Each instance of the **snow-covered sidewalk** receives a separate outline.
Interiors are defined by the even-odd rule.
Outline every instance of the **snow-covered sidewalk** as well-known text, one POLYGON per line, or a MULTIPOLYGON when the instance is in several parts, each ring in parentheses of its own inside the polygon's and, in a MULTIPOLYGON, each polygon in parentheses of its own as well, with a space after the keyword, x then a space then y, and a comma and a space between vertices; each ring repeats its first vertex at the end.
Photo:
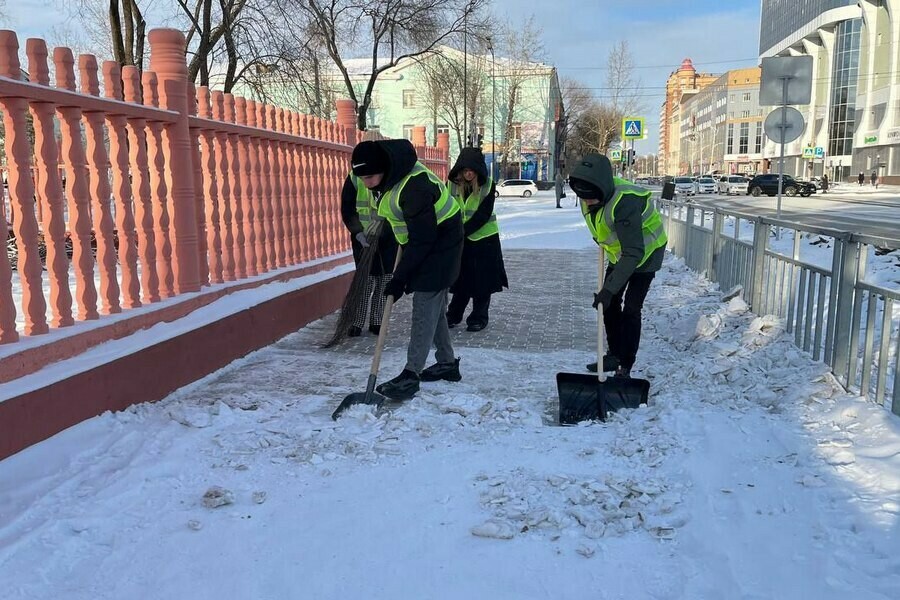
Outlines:
MULTIPOLYGON (((428 383, 412 402, 378 416, 359 406, 335 424, 329 414, 345 394, 364 389, 373 338, 364 337, 335 352, 315 349, 333 326, 333 315, 157 403, 93 419, 0 463, 0 575, 4 599, 216 599, 623 598, 888 599, 900 591, 900 421, 881 408, 843 394, 824 367, 796 349, 774 320, 754 316, 740 298, 724 302, 719 291, 670 256, 650 289, 637 374, 652 380, 651 406, 616 415, 609 422, 564 428, 552 424, 556 409, 555 372, 580 371, 592 356, 596 256, 576 208, 556 209, 544 195, 530 201, 506 200, 498 206, 512 288, 494 297, 491 328, 477 335, 455 330, 454 343, 462 360, 462 383, 428 383)), ((399 303, 381 373, 382 381, 403 368, 409 299, 399 303)))

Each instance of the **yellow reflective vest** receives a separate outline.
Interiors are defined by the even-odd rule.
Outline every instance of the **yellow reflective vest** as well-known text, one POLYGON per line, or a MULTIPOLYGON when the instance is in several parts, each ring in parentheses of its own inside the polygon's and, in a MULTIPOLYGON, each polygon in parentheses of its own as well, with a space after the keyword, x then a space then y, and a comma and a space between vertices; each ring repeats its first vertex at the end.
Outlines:
MULTIPOLYGON (((450 192, 463 211, 463 222, 466 223, 472 218, 480 206, 482 201, 486 198, 493 188, 493 181, 489 177, 487 181, 481 188, 479 194, 471 194, 465 198, 462 197, 462 188, 455 183, 450 182, 450 192)), ((493 211, 488 221, 481 228, 466 237, 472 241, 477 241, 493 235, 499 235, 499 227, 497 221, 496 215, 493 211)))
POLYGON ((622 247, 614 228, 616 207, 624 195, 628 194, 644 198, 644 208, 642 214, 642 229, 644 245, 644 255, 638 266, 642 266, 648 259, 654 251, 666 245, 667 239, 662 218, 651 200, 652 193, 648 190, 631 184, 625 180, 615 178, 616 185, 610 201, 592 217, 585 202, 581 202, 582 212, 587 224, 595 240, 605 251, 609 261, 613 264, 617 263, 622 254, 622 247))
POLYGON ((367 230, 372 220, 373 215, 377 210, 377 206, 374 195, 363 183, 360 178, 355 175, 351 171, 349 175, 350 180, 356 191, 356 210, 361 224, 364 230, 367 230))
POLYGON ((405 245, 409 240, 408 230, 399 201, 403 190, 408 181, 414 176, 425 173, 430 181, 440 188, 441 194, 438 201, 434 203, 434 207, 437 223, 440 224, 461 210, 459 206, 452 198, 449 191, 440 179, 420 162, 416 162, 415 166, 404 178, 383 194, 378 206, 377 214, 386 219, 391 226, 395 237, 399 244, 405 245))

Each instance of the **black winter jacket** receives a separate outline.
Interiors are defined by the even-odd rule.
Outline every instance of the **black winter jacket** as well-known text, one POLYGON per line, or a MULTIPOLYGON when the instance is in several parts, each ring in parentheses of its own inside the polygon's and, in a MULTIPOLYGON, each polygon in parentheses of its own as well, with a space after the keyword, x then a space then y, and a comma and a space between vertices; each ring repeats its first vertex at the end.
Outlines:
MULTIPOLYGON (((434 205, 440 199, 440 188, 429 180, 426 174, 420 174, 410 179, 405 186, 399 200, 408 231, 409 241, 403 247, 402 257, 394 272, 393 278, 405 283, 404 291, 437 291, 449 288, 458 277, 464 238, 461 211, 438 225, 434 205)), ((415 167, 417 156, 414 148, 408 140, 384 140, 377 142, 388 155, 390 166, 381 183, 375 190, 379 197, 401 181, 415 167)))

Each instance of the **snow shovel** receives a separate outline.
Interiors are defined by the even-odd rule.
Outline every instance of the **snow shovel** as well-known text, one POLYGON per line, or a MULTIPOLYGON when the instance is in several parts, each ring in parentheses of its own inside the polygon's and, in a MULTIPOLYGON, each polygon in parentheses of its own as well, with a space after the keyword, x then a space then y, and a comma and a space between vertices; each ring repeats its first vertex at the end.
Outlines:
MULTIPOLYGON (((345 397, 332 415, 332 420, 337 420, 343 411, 352 406, 358 404, 374 405, 377 411, 387 399, 375 390, 376 382, 383 348, 387 333, 394 300, 394 296, 390 295, 386 298, 381 326, 377 340, 365 392, 352 393, 345 397)), ((402 246, 398 247, 394 268, 399 264, 402 253, 402 246)))
MULTIPOLYGON (((578 373, 557 373, 556 377, 559 400, 559 424, 570 425, 587 420, 607 420, 608 413, 624 408, 636 408, 641 404, 646 404, 650 385, 648 380, 619 377, 607 378, 602 369, 597 375, 578 373)), ((604 354, 604 329, 602 304, 598 308, 598 361, 602 361, 604 354)), ((600 246, 599 265, 599 289, 603 289, 605 272, 604 250, 600 246)))

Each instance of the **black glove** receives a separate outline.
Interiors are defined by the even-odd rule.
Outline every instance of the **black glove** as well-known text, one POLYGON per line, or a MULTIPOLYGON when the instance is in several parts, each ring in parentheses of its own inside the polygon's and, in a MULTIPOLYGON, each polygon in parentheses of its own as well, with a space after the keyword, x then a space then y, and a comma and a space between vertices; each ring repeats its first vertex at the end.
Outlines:
POLYGON ((595 309, 598 309, 598 306, 602 305, 604 312, 608 311, 613 297, 613 295, 605 288, 594 294, 594 300, 591 306, 595 309))
POLYGON ((392 296, 395 302, 399 300, 403 296, 406 285, 405 281, 393 277, 385 286, 383 292, 384 296, 392 296))

